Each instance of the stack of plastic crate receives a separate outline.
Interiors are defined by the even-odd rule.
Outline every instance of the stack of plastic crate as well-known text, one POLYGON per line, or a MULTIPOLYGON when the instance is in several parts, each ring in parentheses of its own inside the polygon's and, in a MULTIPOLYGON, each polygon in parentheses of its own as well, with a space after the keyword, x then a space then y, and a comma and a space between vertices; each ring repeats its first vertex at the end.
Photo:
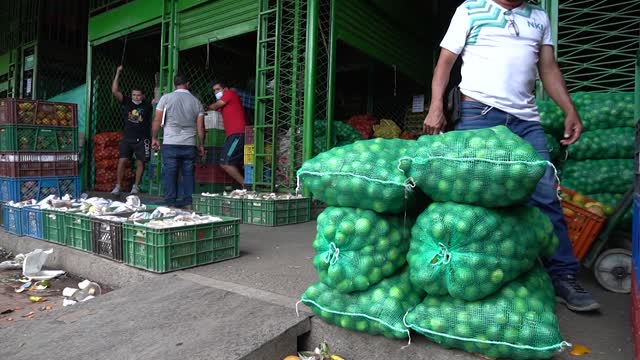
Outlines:
POLYGON ((62 196, 68 194, 75 197, 79 196, 80 188, 79 173, 77 109, 75 104, 49 102, 45 101, 6 98, 0 100, 0 200, 4 202, 32 200, 41 200, 50 195, 62 196))
POLYGON ((221 192, 236 187, 233 180, 220 165, 222 156, 222 151, 226 138, 222 120, 219 112, 210 111, 205 118, 206 135, 205 140, 205 157, 200 161, 195 170, 196 186, 196 192, 221 192))

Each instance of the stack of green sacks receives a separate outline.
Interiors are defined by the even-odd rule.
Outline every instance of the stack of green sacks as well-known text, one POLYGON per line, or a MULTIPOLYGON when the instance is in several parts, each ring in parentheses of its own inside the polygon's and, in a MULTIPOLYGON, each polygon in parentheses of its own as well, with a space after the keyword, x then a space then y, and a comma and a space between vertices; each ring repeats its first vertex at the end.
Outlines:
POLYGON ((526 358, 548 358, 567 345, 561 338, 554 310, 555 299, 550 279, 537 265, 538 257, 551 255, 559 244, 549 219, 537 209, 525 206, 541 177, 550 169, 548 162, 540 158, 533 147, 504 127, 452 132, 434 136, 424 136, 417 141, 373 139, 330 150, 305 163, 298 172, 299 180, 316 198, 330 205, 318 218, 317 236, 313 247, 318 252, 313 261, 320 281, 307 289, 300 300, 322 319, 343 328, 396 338, 408 337, 410 328, 443 345, 495 357, 526 358), (435 201, 415 218, 411 211, 426 203, 420 192, 435 201), (514 335, 514 329, 525 329, 524 333, 514 335))
MULTIPOLYGON (((561 175, 562 185, 570 189, 586 195, 613 207, 622 196, 632 185, 634 177, 635 126, 634 111, 634 93, 597 93, 581 92, 571 96, 583 122, 584 128, 583 133, 579 140, 567 148, 567 160, 563 165, 561 175)), ((557 105, 549 99, 538 103, 545 131, 552 133, 559 140, 562 136, 564 115, 557 105)), ((630 228, 631 220, 631 208, 620 226, 624 229, 630 228)))

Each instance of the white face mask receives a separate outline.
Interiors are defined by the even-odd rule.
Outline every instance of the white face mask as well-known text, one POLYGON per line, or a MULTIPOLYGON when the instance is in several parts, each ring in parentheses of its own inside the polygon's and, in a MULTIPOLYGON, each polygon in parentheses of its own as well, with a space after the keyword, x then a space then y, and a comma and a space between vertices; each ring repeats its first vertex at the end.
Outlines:
POLYGON ((223 95, 224 90, 221 91, 216 93, 215 92, 215 96, 217 100, 220 100, 223 95))
POLYGON ((135 105, 139 105, 143 102, 141 101, 139 101, 133 100, 132 101, 135 105))

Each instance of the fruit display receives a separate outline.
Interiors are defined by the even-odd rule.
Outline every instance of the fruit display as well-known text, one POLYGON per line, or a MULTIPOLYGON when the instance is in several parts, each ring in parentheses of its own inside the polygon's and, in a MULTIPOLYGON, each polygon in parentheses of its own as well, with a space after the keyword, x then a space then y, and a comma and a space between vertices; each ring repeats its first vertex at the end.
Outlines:
POLYGON ((568 158, 576 160, 601 159, 631 159, 634 157, 635 141, 635 129, 631 127, 605 129, 594 131, 590 131, 583 133, 577 142, 568 147, 568 158))
MULTIPOLYGON (((364 137, 355 129, 349 125, 339 121, 333 121, 332 147, 346 145, 362 139, 364 137)), ((327 125, 327 121, 323 120, 318 120, 314 122, 314 143, 313 147, 314 155, 315 156, 327 149, 327 140, 326 136, 327 125)))
POLYGON ((312 247, 318 254, 314 257, 313 262, 321 282, 341 293, 348 293, 365 290, 393 274, 406 263, 406 255, 409 248, 410 229, 413 224, 412 220, 405 221, 401 216, 390 216, 378 214, 370 210, 348 208, 328 207, 317 218, 317 235, 312 247))
POLYGON ((506 209, 490 209, 474 206, 448 202, 431 204, 426 211, 419 216, 412 230, 411 244, 407 259, 409 264, 411 281, 415 286, 424 290, 431 295, 450 295, 454 298, 469 301, 479 300, 491 294, 535 265, 539 256, 551 256, 555 251, 559 242, 553 231, 553 226, 548 217, 536 208, 526 206, 506 209))
POLYGON ((543 160, 531 145, 504 126, 484 129, 448 132, 440 135, 423 136, 418 139, 414 158, 402 163, 399 167, 406 171, 424 193, 435 201, 451 201, 488 207, 503 207, 526 203, 549 165, 547 161, 543 160))
POLYGON ((404 213, 407 209, 412 207, 415 199, 415 192, 411 191, 407 177, 398 167, 399 159, 410 156, 415 141, 395 139, 373 139, 358 141, 352 144, 334 148, 319 155, 304 163, 297 173, 299 179, 305 188, 309 189, 315 198, 331 206, 349 207, 367 209, 382 213, 404 213))
POLYGON ((382 335, 389 338, 407 338, 410 334, 403 322, 404 315, 424 298, 424 292, 412 286, 409 280, 409 269, 405 267, 396 274, 371 287, 367 291, 343 294, 320 282, 311 285, 302 295, 301 300, 305 305, 309 306, 314 313, 325 321, 349 330, 354 330, 368 333, 372 335, 382 335))
POLYGON ((445 347, 462 349, 471 353, 479 353, 491 358, 528 359, 549 359, 558 351, 570 345, 561 339, 558 320, 555 314, 556 299, 554 291, 548 276, 539 265, 534 269, 508 284, 494 294, 482 300, 469 302, 447 296, 428 295, 421 304, 407 314, 406 319, 407 326, 445 347))
POLYGON ((378 123, 378 120, 374 117, 370 115, 366 114, 359 114, 351 117, 347 120, 347 124, 357 130, 361 135, 363 139, 370 139, 373 135, 374 131, 373 126, 378 123))
MULTIPOLYGON (((569 203, 580 208, 602 217, 607 217, 613 214, 614 210, 614 207, 610 205, 605 205, 603 202, 597 201, 595 199, 576 192, 570 192, 565 190, 560 192, 560 196, 565 203, 569 203)), ((564 215, 570 217, 575 215, 575 212, 571 209, 564 206, 563 211, 564 215)))
POLYGON ((623 193, 627 191, 633 183, 634 177, 634 159, 605 159, 603 160, 566 161, 562 169, 562 174, 561 178, 563 186, 584 194, 589 193, 599 193, 610 192, 623 193))
POLYGON ((21 100, 16 103, 17 111, 17 124, 34 124, 34 116, 36 109, 36 101, 29 101, 21 100))

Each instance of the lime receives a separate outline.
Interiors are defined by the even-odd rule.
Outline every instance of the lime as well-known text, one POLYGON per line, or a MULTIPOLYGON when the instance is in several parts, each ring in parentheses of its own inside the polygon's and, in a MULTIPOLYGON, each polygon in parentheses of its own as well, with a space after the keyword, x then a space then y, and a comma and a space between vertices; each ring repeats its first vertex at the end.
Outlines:
POLYGON ((496 269, 498 270, 493 271, 490 276, 490 281, 494 284, 498 285, 502 284, 502 283, 504 279, 504 272, 500 269, 496 269))

